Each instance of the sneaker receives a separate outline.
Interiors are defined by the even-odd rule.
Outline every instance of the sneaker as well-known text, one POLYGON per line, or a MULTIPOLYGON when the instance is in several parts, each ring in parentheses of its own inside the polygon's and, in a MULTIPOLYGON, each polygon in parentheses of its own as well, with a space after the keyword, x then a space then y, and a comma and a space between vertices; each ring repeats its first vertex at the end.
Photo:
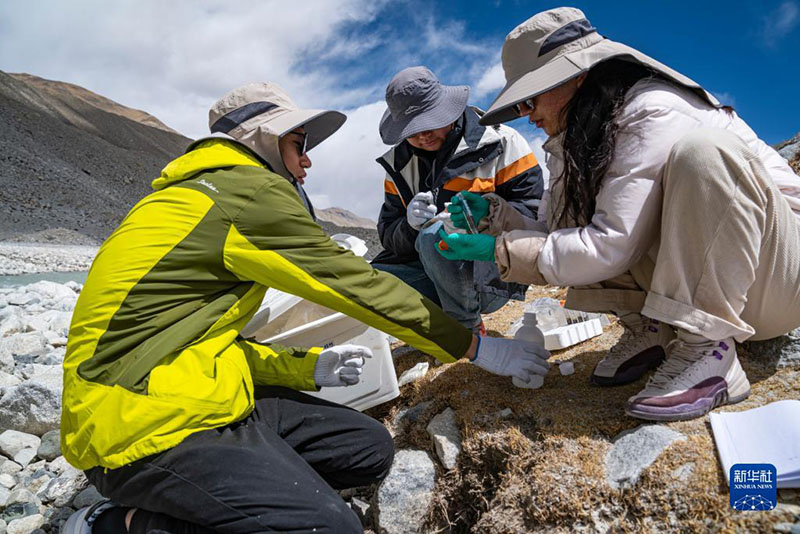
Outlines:
POLYGON ((734 341, 731 337, 717 342, 696 336, 680 334, 679 338, 670 343, 667 349, 667 359, 650 379, 642 391, 629 399, 625 410, 628 415, 643 419, 658 421, 688 420, 702 416, 718 406, 738 403, 749 396, 750 384, 738 360, 734 341), (685 338, 694 338, 690 342, 685 338))
POLYGON ((108 500, 102 500, 90 506, 82 508, 71 515, 64 524, 59 532, 62 534, 90 534, 92 530, 92 525, 102 513, 118 505, 108 500))
POLYGON ((622 338, 596 366, 590 378, 591 383, 600 386, 618 386, 633 382, 662 363, 665 357, 665 346, 675 338, 675 334, 671 326, 634 312, 619 317, 628 330, 627 334, 622 338))

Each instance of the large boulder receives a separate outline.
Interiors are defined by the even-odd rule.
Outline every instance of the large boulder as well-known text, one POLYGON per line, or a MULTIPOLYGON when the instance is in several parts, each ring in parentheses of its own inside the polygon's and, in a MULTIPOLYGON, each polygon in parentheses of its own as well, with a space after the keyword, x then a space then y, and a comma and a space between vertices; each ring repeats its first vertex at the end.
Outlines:
POLYGON ((60 421, 63 369, 59 366, 34 366, 42 369, 27 380, 16 386, 5 388, 0 394, 0 428, 12 429, 40 436, 51 430, 59 429, 60 421))
POLYGON ((435 466, 426 452, 417 450, 401 450, 396 453, 390 472, 379 488, 378 493, 379 522, 381 531, 387 534, 413 534, 419 532, 427 510, 432 500, 436 476, 435 466))
POLYGON ((633 487, 638 481, 641 472, 652 464, 669 445, 678 440, 686 440, 685 435, 660 425, 641 425, 635 429, 623 431, 614 439, 614 443, 606 458, 606 475, 607 483, 614 489, 633 487))

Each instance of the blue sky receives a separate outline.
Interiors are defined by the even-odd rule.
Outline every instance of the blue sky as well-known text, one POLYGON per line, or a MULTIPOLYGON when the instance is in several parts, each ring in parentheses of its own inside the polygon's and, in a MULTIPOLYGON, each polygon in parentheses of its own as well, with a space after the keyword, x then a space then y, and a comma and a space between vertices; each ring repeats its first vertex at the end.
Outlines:
MULTIPOLYGON (((306 186, 317 206, 340 206, 376 220, 382 197, 382 172, 373 160, 385 150, 377 134, 386 83, 400 68, 426 64, 447 84, 469 84, 472 88, 472 103, 485 108, 505 82, 499 60, 504 37, 511 29, 537 12, 560 5, 551 1, 491 0, 485 2, 401 0, 306 0, 290 2, 274 0, 226 2, 219 0, 114 0, 39 0, 35 2, 0 2, 0 71, 31 73, 42 77, 76 83, 123 104, 147 111, 191 138, 205 134, 208 107, 226 91, 242 83, 261 80, 278 81, 302 106, 340 109, 349 116, 344 128, 309 154, 314 162, 306 186)), ((769 0, 760 2, 683 1, 639 2, 573 2, 606 37, 631 45, 691 77, 735 109, 767 143, 775 144, 800 132, 800 114, 796 100, 800 83, 800 0, 769 0)), ((543 134, 520 120, 511 124, 521 130, 539 155, 543 134)))

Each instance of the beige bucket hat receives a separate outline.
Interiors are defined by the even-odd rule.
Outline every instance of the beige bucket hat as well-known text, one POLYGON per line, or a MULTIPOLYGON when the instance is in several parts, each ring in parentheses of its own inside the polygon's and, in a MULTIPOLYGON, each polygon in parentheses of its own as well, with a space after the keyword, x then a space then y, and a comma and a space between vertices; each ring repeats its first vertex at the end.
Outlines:
POLYGON ((522 23, 509 33, 504 42, 502 53, 502 64, 505 72, 506 84, 479 122, 483 125, 491 125, 509 121, 519 117, 511 108, 516 104, 545 92, 587 71, 598 63, 614 57, 643 64, 659 72, 675 82, 696 92, 714 106, 720 106, 718 100, 691 79, 634 49, 601 36, 578 8, 561 7, 539 13, 522 23))
POLYGON ((300 109, 281 87, 272 82, 259 82, 245 85, 232 90, 215 102, 209 111, 209 127, 212 134, 229 136, 246 145, 267 161, 274 171, 290 179, 292 177, 284 165, 279 151, 278 140, 284 135, 299 127, 303 126, 307 134, 306 151, 310 151, 340 128, 346 120, 346 116, 338 111, 307 109, 300 109))

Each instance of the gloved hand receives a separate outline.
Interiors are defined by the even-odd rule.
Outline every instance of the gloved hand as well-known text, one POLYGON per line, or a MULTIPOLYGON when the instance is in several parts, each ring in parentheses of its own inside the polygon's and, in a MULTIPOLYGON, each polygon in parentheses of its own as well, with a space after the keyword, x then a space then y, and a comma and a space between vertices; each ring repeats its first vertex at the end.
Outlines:
POLYGON ((536 343, 515 339, 508 339, 478 336, 479 342, 475 356, 470 362, 494 374, 502 376, 511 376, 520 381, 528 383, 533 375, 546 375, 549 369, 548 359, 550 354, 543 346, 536 343))
MULTIPOLYGON (((463 198, 469 206, 476 228, 479 223, 489 212, 490 206, 489 202, 481 195, 465 190, 460 192, 455 196, 463 198)), ((459 201, 454 197, 450 205, 446 210, 451 214, 450 220, 457 228, 468 229, 468 225, 465 217, 463 208, 459 201)))
POLYGON ((417 193, 410 202, 407 207, 407 219, 410 226, 415 230, 419 230, 424 223, 436 215, 436 207, 433 203, 433 195, 431 191, 417 193))
POLYGON ((447 259, 452 260, 468 260, 491 261, 495 260, 494 254, 496 237, 486 234, 447 234, 441 229, 439 233, 441 239, 436 246, 438 252, 447 259))
POLYGON ((368 347, 347 344, 334 346, 324 350, 320 354, 316 363, 314 373, 314 379, 317 387, 334 387, 354 385, 358 384, 364 363, 364 358, 372 358, 372 352, 368 347))

